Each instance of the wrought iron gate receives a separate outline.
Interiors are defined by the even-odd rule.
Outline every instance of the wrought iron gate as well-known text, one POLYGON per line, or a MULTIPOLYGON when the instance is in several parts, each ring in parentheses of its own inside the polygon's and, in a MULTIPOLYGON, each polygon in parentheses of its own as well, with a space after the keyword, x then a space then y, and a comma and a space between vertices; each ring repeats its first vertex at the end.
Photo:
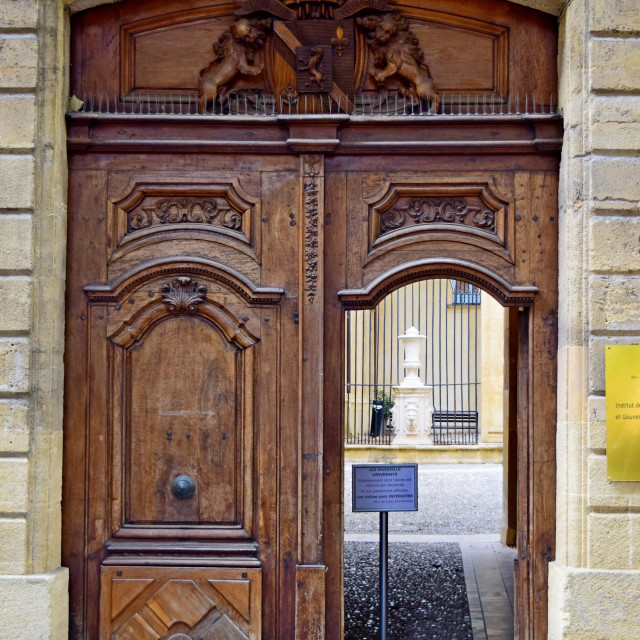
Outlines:
POLYGON ((481 292, 477 287, 461 281, 437 279, 413 283, 391 293, 373 310, 347 310, 345 338, 346 343, 345 438, 348 444, 390 444, 393 427, 389 409, 393 402, 393 388, 403 380, 403 351, 397 338, 413 325, 427 338, 421 360, 425 363, 420 375, 425 384, 433 387, 434 414, 433 421, 433 444, 474 444, 478 442, 479 370, 479 329, 481 292), (378 436, 371 430, 371 406, 374 399, 382 403, 386 427, 378 436))

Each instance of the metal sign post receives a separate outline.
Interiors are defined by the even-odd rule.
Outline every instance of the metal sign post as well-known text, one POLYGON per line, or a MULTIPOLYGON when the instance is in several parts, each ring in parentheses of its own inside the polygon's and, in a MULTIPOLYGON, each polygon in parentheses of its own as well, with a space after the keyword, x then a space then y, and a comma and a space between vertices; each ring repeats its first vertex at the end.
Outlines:
POLYGON ((388 618, 388 511, 380 512, 380 531, 379 554, 380 611, 380 640, 387 640, 388 618))
POLYGON ((387 640, 388 620, 388 511, 418 511, 417 464, 401 464, 399 465, 352 465, 352 512, 369 512, 376 511, 380 512, 379 571, 380 595, 380 640, 387 640))

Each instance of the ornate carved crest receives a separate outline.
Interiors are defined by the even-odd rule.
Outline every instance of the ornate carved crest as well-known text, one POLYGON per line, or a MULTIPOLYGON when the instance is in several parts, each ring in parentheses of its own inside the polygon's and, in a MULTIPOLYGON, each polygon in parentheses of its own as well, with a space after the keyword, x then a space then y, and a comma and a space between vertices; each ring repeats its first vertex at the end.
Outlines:
POLYGON ((207 291, 206 287, 201 285, 188 277, 182 276, 177 278, 170 283, 164 284, 161 289, 162 297, 162 302, 167 305, 168 311, 186 311, 190 313, 195 313, 200 303, 204 302, 207 291))
MULTIPOLYGON (((354 110, 349 97, 365 90, 371 104, 388 107, 391 96, 402 96, 412 104, 423 101, 434 111, 439 108, 440 99, 417 37, 410 29, 407 19, 381 0, 260 0, 252 0, 236 13, 244 14, 222 34, 214 46, 214 60, 200 72, 198 107, 204 113, 210 103, 217 114, 216 103, 224 110, 224 97, 244 92, 243 103, 260 104, 260 96, 276 96, 289 107, 295 106, 296 112, 314 111, 314 100, 292 100, 292 92, 329 95, 337 104, 337 110, 354 110), (261 19, 249 17, 250 12, 269 13, 280 19, 261 19), (364 11, 365 15, 355 18, 349 16, 364 11), (386 12, 365 14, 372 9, 386 12)), ((227 100, 226 108, 233 109, 233 101, 227 100)))

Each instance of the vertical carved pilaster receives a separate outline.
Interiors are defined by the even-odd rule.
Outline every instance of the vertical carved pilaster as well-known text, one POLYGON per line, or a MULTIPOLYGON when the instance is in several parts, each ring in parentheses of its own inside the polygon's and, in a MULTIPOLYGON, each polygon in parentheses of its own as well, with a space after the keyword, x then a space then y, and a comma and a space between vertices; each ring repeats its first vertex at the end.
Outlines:
POLYGON ((323 379, 324 257, 324 156, 320 154, 304 154, 300 156, 301 213, 305 218, 300 230, 299 340, 300 402, 298 439, 299 445, 298 463, 299 475, 299 517, 298 560, 296 570, 296 637, 314 639, 324 638, 324 590, 326 569, 322 564, 323 456, 323 379))
POLYGON ((320 204, 319 199, 319 163, 323 161, 322 156, 312 155, 303 156, 303 203, 305 219, 304 240, 304 263, 305 291, 308 302, 313 303, 316 295, 318 275, 318 220, 320 204))

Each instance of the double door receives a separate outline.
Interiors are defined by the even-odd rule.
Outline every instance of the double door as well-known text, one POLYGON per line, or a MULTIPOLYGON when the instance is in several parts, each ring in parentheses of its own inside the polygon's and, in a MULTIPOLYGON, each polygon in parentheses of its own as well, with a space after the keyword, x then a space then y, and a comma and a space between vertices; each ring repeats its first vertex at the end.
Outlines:
POLYGON ((430 277, 451 277, 480 285, 506 305, 520 309, 519 346, 514 347, 514 419, 518 434, 518 596, 523 639, 536 627, 543 638, 546 612, 546 566, 553 549, 553 442, 556 281, 556 229, 557 159, 555 155, 500 159, 450 155, 332 153, 311 136, 306 148, 267 153, 176 150, 160 147, 125 152, 106 146, 110 122, 93 125, 94 144, 74 143, 85 124, 82 113, 70 123, 70 162, 63 522, 63 561, 71 570, 71 638, 166 639, 202 638, 339 639, 342 632, 342 553, 344 310, 374 306, 386 293, 409 282, 430 277), (534 415, 532 398, 546 398, 534 415))

